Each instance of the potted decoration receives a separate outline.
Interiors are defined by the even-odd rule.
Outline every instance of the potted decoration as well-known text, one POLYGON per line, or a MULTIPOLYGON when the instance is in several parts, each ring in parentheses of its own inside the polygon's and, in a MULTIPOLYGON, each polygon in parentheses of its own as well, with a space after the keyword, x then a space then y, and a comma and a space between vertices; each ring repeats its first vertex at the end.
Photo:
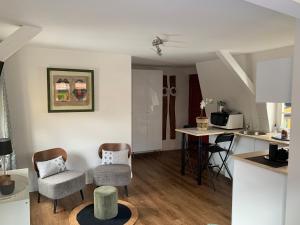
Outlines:
POLYGON ((202 100, 200 104, 200 116, 196 118, 196 121, 198 130, 207 130, 208 128, 209 121, 208 117, 204 116, 204 112, 205 108, 207 105, 212 103, 214 101, 211 99, 206 98, 202 100))

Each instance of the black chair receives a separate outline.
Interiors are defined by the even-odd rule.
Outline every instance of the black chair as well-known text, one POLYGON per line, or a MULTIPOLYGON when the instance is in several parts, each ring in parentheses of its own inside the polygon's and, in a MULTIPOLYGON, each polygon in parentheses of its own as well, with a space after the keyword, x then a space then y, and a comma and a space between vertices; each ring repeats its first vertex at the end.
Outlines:
POLYGON ((225 133, 217 136, 217 137, 214 144, 210 144, 204 147, 203 149, 209 153, 210 153, 210 155, 207 160, 206 165, 207 168, 213 168, 217 167, 219 170, 217 174, 217 176, 219 175, 223 167, 225 167, 226 170, 229 175, 231 180, 232 180, 232 174, 231 174, 227 164, 227 162, 232 145, 234 138, 234 134, 232 133, 225 133), (217 165, 212 165, 210 162, 210 160, 214 154, 216 154, 217 152, 222 162, 222 164, 221 166, 217 165), (228 148, 224 148, 219 145, 221 143, 229 143, 228 148), (221 152, 225 152, 225 157, 222 156, 221 152))

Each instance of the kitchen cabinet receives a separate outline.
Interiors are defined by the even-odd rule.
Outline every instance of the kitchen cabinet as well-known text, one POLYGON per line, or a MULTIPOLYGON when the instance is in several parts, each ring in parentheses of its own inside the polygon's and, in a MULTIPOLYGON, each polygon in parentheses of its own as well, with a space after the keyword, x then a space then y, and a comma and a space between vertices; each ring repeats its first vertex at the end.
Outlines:
MULTIPOLYGON (((233 162, 232 155, 237 154, 250 153, 248 152, 261 151, 268 150, 269 148, 269 142, 267 141, 258 140, 254 138, 250 137, 236 135, 233 143, 232 150, 228 159, 227 162, 228 167, 232 175, 234 170, 233 166, 233 162)), ((220 165, 222 163, 218 155, 215 155, 212 160, 213 160, 213 163, 220 165)), ((225 177, 230 177, 224 167, 221 173, 225 175, 225 177)), ((209 140, 210 140, 210 143, 214 143, 216 136, 211 136, 209 140)), ((228 148, 228 144, 220 144, 221 147, 228 148)), ((224 159, 225 153, 221 153, 224 159)))
POLYGON ((269 149, 269 143, 271 142, 259 140, 255 140, 254 145, 254 150, 257 151, 264 151, 269 149))
POLYGON ((0 224, 11 225, 15 225, 19 224, 26 225, 30 225, 30 201, 29 197, 28 176, 28 169, 20 169, 16 170, 11 170, 7 173, 13 176, 12 177, 15 181, 15 193, 8 197, 4 196, 0 196, 0 224))
MULTIPOLYGON (((255 147, 255 140, 252 138, 238 136, 236 135, 232 146, 232 150, 227 161, 227 164, 229 169, 232 174, 233 170, 233 166, 232 155, 235 154, 239 154, 246 153, 254 151, 255 147)), ((221 166, 222 162, 219 156, 220 155, 214 155, 214 156, 212 159, 213 163, 221 166)), ((225 167, 224 166, 221 172, 223 174, 227 177, 229 178, 229 176, 226 170, 225 171, 225 167)), ((214 143, 216 136, 210 136, 209 141, 211 142, 209 143, 214 143)), ((228 144, 226 143, 220 143, 220 146, 227 149, 228 148, 228 144)), ((225 154, 227 153, 222 152, 222 157, 225 158, 225 154)))
POLYGON ((262 102, 287 103, 291 102, 291 95, 292 73, 292 58, 282 58, 280 59, 276 59, 258 62, 256 70, 256 102, 262 102))
POLYGON ((132 145, 134 153, 139 153, 158 150, 162 150, 162 88, 163 72, 158 70, 132 70, 132 114, 133 118, 132 125, 132 145))
MULTIPOLYGON (((236 135, 234 141, 232 148, 232 151, 228 159, 227 164, 230 171, 233 176, 233 162, 232 155, 235 154, 241 154, 250 152, 254 151, 255 147, 256 140, 252 138, 241 136, 236 135)), ((229 176, 224 167, 223 170, 224 176, 229 178, 229 176)))
MULTIPOLYGON (((275 171, 274 168, 269 168, 260 166, 248 161, 235 158, 234 160, 233 183, 232 208, 232 225, 285 225, 285 214, 287 178, 287 174, 275 171)), ((248 157, 258 156, 254 154, 248 157)), ((298 222, 294 223, 298 225, 298 222)))

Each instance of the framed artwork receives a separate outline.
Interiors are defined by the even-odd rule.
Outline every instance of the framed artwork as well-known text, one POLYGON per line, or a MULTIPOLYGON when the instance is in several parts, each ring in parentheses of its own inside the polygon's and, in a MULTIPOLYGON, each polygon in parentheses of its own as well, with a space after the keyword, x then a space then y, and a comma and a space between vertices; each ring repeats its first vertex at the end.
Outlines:
POLYGON ((47 78, 48 100, 48 113, 61 112, 85 112, 94 111, 94 71, 92 70, 71 69, 57 68, 47 68, 47 78))

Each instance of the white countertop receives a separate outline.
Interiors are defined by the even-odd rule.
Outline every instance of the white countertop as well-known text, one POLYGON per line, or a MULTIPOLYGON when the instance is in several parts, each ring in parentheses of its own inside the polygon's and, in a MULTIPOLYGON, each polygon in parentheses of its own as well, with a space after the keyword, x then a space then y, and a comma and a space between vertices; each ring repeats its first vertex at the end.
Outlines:
POLYGON ((244 129, 229 130, 221 129, 213 127, 209 127, 208 130, 199 130, 196 128, 179 128, 175 129, 177 132, 195 136, 200 137, 202 136, 217 135, 225 133, 233 133, 236 135, 251 138, 260 140, 270 142, 276 143, 284 146, 288 146, 289 145, 289 141, 283 141, 272 139, 273 133, 267 133, 264 135, 251 135, 241 134, 240 131, 244 129))
POLYGON ((235 132, 236 135, 252 138, 264 141, 276 143, 282 145, 287 146, 289 145, 289 141, 284 141, 273 139, 272 136, 276 135, 273 133, 267 133, 264 135, 248 135, 242 134, 238 132, 235 132))
POLYGON ((186 134, 200 137, 200 136, 217 135, 225 133, 238 133, 236 132, 241 131, 241 129, 235 130, 229 130, 221 129, 213 127, 209 127, 208 130, 199 130, 196 128, 179 128, 175 129, 175 131, 186 134))

